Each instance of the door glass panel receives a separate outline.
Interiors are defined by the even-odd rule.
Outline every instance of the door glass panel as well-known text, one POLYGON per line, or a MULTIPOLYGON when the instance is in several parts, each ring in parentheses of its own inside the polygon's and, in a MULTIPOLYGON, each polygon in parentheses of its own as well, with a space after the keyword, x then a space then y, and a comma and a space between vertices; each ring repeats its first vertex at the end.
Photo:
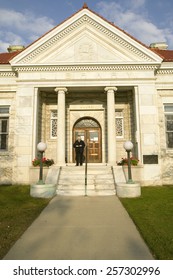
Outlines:
POLYGON ((99 146, 100 148, 99 141, 99 131, 97 130, 93 131, 89 131, 89 137, 88 154, 88 161, 91 162, 96 163, 100 161, 100 151, 99 146))
POLYGON ((82 141, 83 139, 84 143, 86 141, 85 132, 86 131, 80 130, 76 130, 75 133, 75 137, 74 141, 77 140, 78 136, 82 137, 81 138, 82 141))
POLYGON ((90 141, 97 141, 98 143, 98 132, 96 131, 91 131, 89 132, 90 136, 90 141))

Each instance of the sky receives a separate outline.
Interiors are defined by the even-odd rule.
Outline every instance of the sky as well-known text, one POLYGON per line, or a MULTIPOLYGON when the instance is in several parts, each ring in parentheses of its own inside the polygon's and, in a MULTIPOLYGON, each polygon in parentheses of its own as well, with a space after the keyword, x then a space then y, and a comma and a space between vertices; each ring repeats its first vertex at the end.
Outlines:
POLYGON ((89 8, 102 16, 140 41, 148 46, 152 43, 159 42, 166 42, 168 45, 168 49, 173 50, 173 0, 88 0, 8 0, 0 0, 0 52, 6 52, 9 45, 22 45, 27 46, 52 28, 57 25, 82 8, 85 1, 89 8))

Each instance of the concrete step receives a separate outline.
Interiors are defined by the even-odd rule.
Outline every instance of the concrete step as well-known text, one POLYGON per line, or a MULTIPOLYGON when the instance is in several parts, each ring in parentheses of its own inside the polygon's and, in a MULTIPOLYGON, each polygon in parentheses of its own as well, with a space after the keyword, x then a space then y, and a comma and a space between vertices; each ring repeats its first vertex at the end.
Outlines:
MULTIPOLYGON (((87 174, 87 178, 90 180, 106 180, 110 178, 114 178, 112 176, 112 174, 87 174)), ((62 175, 62 172, 60 177, 64 179, 65 178, 71 178, 73 180, 77 180, 75 181, 82 179, 80 180, 85 179, 85 174, 71 174, 69 173, 65 174, 63 173, 62 175)))
MULTIPOLYGON (((115 185, 114 184, 104 185, 99 184, 101 185, 88 184, 86 188, 89 190, 102 190, 115 189, 115 185)), ((85 189, 85 184, 73 185, 63 184, 59 184, 57 189, 60 190, 64 189, 65 190, 80 190, 85 189)))
POLYGON ((84 195, 91 196, 100 196, 115 195, 116 193, 115 189, 113 190, 89 190, 85 191, 84 189, 82 190, 71 190, 67 189, 69 190, 57 190, 56 193, 57 195, 72 196, 86 196, 84 195))
MULTIPOLYGON (((70 184, 75 185, 84 184, 85 182, 85 178, 84 176, 72 177, 63 177, 61 176, 59 180, 59 184, 70 184)), ((106 176, 108 177, 105 176, 102 178, 91 176, 93 177, 88 176, 87 179, 87 184, 103 184, 103 182, 108 185, 109 184, 114 184, 114 182, 113 178, 109 176, 110 177, 106 176)))
MULTIPOLYGON (((61 173, 62 174, 76 174, 74 175, 79 174, 84 175, 85 173, 85 169, 66 169, 62 168, 61 173)), ((108 170, 102 170, 92 169, 88 169, 87 172, 87 174, 96 174, 100 175, 98 174, 102 175, 104 171, 104 174, 112 174, 112 171, 107 169, 108 170)))
MULTIPOLYGON (((105 166, 97 167, 99 166, 88 166, 87 169, 87 173, 96 174, 101 174, 106 173, 111 174, 112 172, 111 167, 105 166)), ((81 174, 85 173, 85 166, 65 166, 61 168, 61 174, 66 173, 72 174, 76 173, 81 174)))
POLYGON ((87 195, 115 195, 115 187, 113 175, 112 171, 110 166, 100 165, 102 166, 96 165, 90 165, 92 166, 88 166, 87 173, 87 188, 85 185, 85 166, 70 166, 62 167, 61 170, 58 183, 57 190, 57 195, 85 195, 87 191, 87 195))

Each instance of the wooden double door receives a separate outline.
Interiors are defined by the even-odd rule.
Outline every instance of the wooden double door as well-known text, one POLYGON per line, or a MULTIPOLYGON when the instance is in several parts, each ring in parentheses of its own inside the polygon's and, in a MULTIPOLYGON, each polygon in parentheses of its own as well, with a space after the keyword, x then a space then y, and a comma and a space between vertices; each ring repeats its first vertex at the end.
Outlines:
MULTIPOLYGON (((81 136, 81 139, 86 143, 84 144, 87 145, 88 154, 87 152, 87 159, 88 163, 100 163, 102 162, 101 143, 101 131, 100 127, 93 128, 89 127, 90 128, 84 127, 86 128, 74 128, 73 139, 73 141, 74 143, 78 136, 81 136)), ((75 162, 75 154, 74 152, 73 159, 75 162)), ((86 157, 86 150, 85 148, 84 154, 86 157)))

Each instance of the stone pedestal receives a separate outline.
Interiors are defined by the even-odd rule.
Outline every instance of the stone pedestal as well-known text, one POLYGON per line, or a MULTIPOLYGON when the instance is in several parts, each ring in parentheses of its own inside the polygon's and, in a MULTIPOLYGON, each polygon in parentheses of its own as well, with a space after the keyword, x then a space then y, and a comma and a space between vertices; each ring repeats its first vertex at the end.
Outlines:
POLYGON ((119 183, 116 187, 116 192, 118 197, 126 198, 130 198, 137 197, 141 196, 141 187, 139 183, 133 183, 129 184, 125 183, 119 183))
POLYGON ((34 184, 30 186, 30 194, 32 197, 49 198, 53 197, 56 193, 56 185, 50 184, 44 184, 40 185, 38 184, 34 184))
MULTIPOLYGON (((33 167, 35 166, 31 166, 29 169, 29 183, 30 185, 35 184, 35 181, 36 183, 39 179, 39 174, 40 168, 39 166, 33 167)), ((45 179, 46 180, 49 169, 49 167, 44 166, 43 169, 43 180, 45 183, 45 179)))

